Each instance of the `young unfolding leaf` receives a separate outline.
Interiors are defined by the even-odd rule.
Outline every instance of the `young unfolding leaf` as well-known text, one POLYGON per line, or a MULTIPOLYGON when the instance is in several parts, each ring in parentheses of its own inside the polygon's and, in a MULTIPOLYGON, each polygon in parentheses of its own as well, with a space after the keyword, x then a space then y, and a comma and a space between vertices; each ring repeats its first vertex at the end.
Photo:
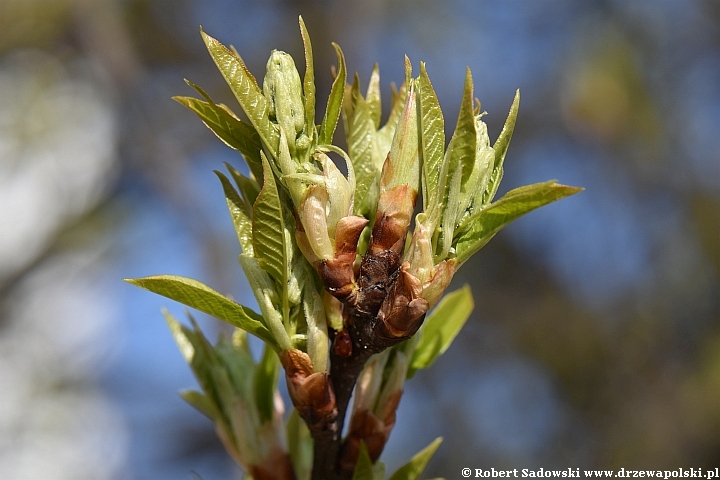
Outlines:
POLYGON ((357 463, 353 475, 352 480, 384 480, 385 474, 385 468, 383 463, 379 461, 373 465, 364 442, 361 442, 360 451, 357 463))
MULTIPOLYGON (((396 92, 393 88, 392 105, 386 124, 377 131, 377 158, 381 159, 378 161, 383 162, 391 147, 392 140, 403 111, 406 102, 408 85, 403 84, 399 92, 396 92)), ((378 163, 378 168, 382 167, 382 163, 378 163)))
POLYGON ((356 99, 355 107, 352 113, 352 117, 348 119, 349 133, 347 131, 348 153, 352 161, 357 180, 354 209, 355 215, 367 212, 370 208, 369 202, 364 201, 370 188, 380 173, 373 159, 373 138, 375 134, 375 129, 369 105, 359 94, 356 99))
POLYGON ((279 130, 271 121, 269 117, 269 105, 254 77, 248 70, 246 66, 238 56, 215 39, 206 34, 201 29, 201 34, 208 50, 221 73, 230 87, 245 113, 259 135, 263 143, 274 157, 277 152, 279 137, 279 130))
POLYGON ((381 177, 381 192, 389 190, 401 184, 406 184, 417 193, 419 186, 419 170, 418 166, 419 150, 418 140, 416 95, 414 81, 409 82, 409 91, 403 112, 394 136, 388 157, 383 168, 383 173, 381 177))
POLYGON ((169 275, 163 275, 134 279, 124 279, 129 283, 174 300, 225 321, 252 334, 257 336, 278 350, 278 345, 268 329, 263 322, 263 318, 252 310, 233 301, 200 282, 189 278, 169 275))
POLYGON ((503 128, 498 138, 492 147, 495 152, 495 159, 492 172, 487 190, 482 200, 483 204, 491 202, 496 193, 503 174, 503 165, 505 157, 514 129, 519 108, 520 95, 520 91, 517 90, 509 113, 503 128))
POLYGON ((268 422, 272 421, 274 413, 274 407, 276 390, 280 371, 280 363, 277 355, 272 349, 265 346, 262 358, 255 371, 253 379, 253 388, 255 396, 255 400, 262 422, 268 422))
POLYGON ((264 179, 263 186, 253 207, 252 229, 253 233, 253 244, 255 255, 261 267, 272 276, 281 290, 287 288, 289 260, 287 250, 283 209, 274 176, 269 163, 263 154, 263 163, 264 179))
POLYGON ((440 176, 443 165, 445 143, 444 120, 437 97, 427 74, 425 63, 420 62, 420 75, 417 81, 420 127, 421 148, 423 176, 423 205, 426 212, 438 207, 443 199, 439 198, 444 186, 445 178, 440 176))
POLYGON ((263 269, 260 266, 257 259, 243 254, 239 256, 238 260, 246 276, 263 315, 264 324, 268 328, 280 350, 284 350, 292 348, 291 340, 285 325, 282 313, 286 312, 284 299, 277 292, 276 286, 269 274, 263 269))
MULTIPOLYGON (((230 164, 226 162, 224 164, 234 181, 245 205, 248 213, 252 214, 252 208, 259 194, 261 188, 255 179, 246 177, 230 164)), ((258 178, 262 179, 262 167, 258 178)))
POLYGON ((239 119, 226 106, 215 104, 207 93, 200 87, 187 80, 187 84, 193 88, 204 97, 205 101, 190 97, 176 96, 172 98, 194 112, 214 134, 230 147, 242 153, 254 174, 258 175, 262 172, 259 152, 262 150, 262 142, 257 132, 253 126, 239 119))
POLYGON ((461 264, 488 242, 500 229, 521 216, 535 209, 579 192, 582 188, 572 187, 559 184, 554 181, 549 181, 520 187, 509 192, 497 201, 469 217, 458 229, 459 234, 456 239, 456 260, 461 264))
POLYGON ((374 129, 376 130, 380 127, 381 115, 381 100, 380 85, 379 66, 375 62, 371 75, 365 99, 369 108, 370 116, 373 122, 374 129))
POLYGON ((322 121, 318 140, 319 144, 331 144, 341 111, 346 81, 346 72, 345 59, 342 51, 338 45, 334 43, 333 44, 338 60, 338 69, 337 76, 334 81, 331 90, 328 100, 326 111, 322 121))
POLYGON ((306 423, 294 408, 287 423, 288 448, 293 467, 297 480, 309 480, 311 475, 313 459, 313 441, 306 423))
POLYGON ((210 399, 204 394, 195 390, 186 390, 181 392, 180 393, 181 397, 187 402, 210 419, 214 421, 220 417, 220 413, 210 399))
POLYGON ((474 303, 469 285, 446 295, 432 312, 427 316, 420 332, 420 338, 413 352, 407 377, 412 378, 416 371, 431 366, 440 355, 445 352, 464 325, 474 307, 474 303))
POLYGON ((222 184, 225 195, 228 208, 243 253, 253 257, 252 230, 252 222, 247 207, 235 189, 225 175, 215 170, 215 172, 222 184))
MULTIPOLYGON (((437 244, 436 259, 441 260, 446 258, 452 245, 453 234, 458 217, 465 212, 459 212, 460 195, 463 184, 468 180, 474 163, 476 146, 476 134, 473 113, 473 89, 472 78, 469 68, 466 73, 464 92, 456 128, 447 149, 438 186, 442 196, 440 200, 442 209, 441 234, 442 242, 437 244)), ((431 209, 429 215, 432 225, 436 225, 437 217, 431 209)), ((433 208, 432 204, 429 208, 433 208)))
POLYGON ((305 56, 306 68, 303 83, 303 91, 305 99, 305 115, 306 119, 305 128, 305 134, 312 139, 316 131, 315 122, 316 89, 314 81, 314 64, 312 47, 309 34, 301 16, 299 19, 301 34, 303 41, 305 56))
POLYGON ((422 473, 442 441, 442 437, 439 437, 424 449, 415 455, 410 461, 395 472, 388 480, 417 480, 422 473))

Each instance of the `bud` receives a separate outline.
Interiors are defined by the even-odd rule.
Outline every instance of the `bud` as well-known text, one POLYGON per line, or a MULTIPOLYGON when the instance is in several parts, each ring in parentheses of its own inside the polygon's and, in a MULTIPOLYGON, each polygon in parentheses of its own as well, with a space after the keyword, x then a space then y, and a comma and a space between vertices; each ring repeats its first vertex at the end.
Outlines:
POLYGON ((458 265, 456 259, 446 260, 441 262, 433 268, 430 278, 423 285, 421 296, 427 301, 428 309, 433 307, 440 300, 446 289, 449 285, 453 277, 458 265))
POLYGON ((407 375, 408 363, 407 357, 401 351, 396 351, 390 364, 386 364, 389 357, 388 353, 375 356, 363 371, 359 379, 348 436, 342 447, 340 464, 343 470, 352 471, 358 459, 361 442, 365 443, 371 460, 375 462, 381 455, 396 421, 396 412, 403 393, 404 383, 407 375))
POLYGON ((417 195, 417 191, 408 184, 402 184, 384 191, 380 195, 375 223, 373 229, 369 252, 373 255, 377 255, 386 250, 392 250, 398 255, 402 255, 417 195))
POLYGON ((410 266, 407 261, 401 266, 399 274, 382 304, 377 317, 377 323, 374 329, 377 336, 387 341, 392 345, 403 339, 410 338, 419 328, 429 307, 428 301, 421 297, 422 289, 422 284, 417 278, 408 272, 410 266))
POLYGON ((326 208, 328 200, 327 190, 319 185, 312 185, 307 188, 298 213, 309 245, 317 258, 321 260, 325 260, 333 258, 333 247, 328 233, 326 213, 326 208))
POLYGON ((355 283, 354 265, 358 240, 368 220, 362 217, 348 216, 343 218, 337 223, 335 245, 334 258, 320 261, 318 265, 318 272, 327 290, 334 296, 344 302, 351 301, 354 297, 357 287, 355 283))
POLYGON ((324 153, 320 152, 315 156, 321 164, 323 169, 324 182, 328 197, 327 220, 327 225, 328 233, 331 238, 335 238, 335 231, 339 220, 351 213, 351 206, 353 193, 350 188, 348 181, 329 157, 324 153))
POLYGON ((421 213, 416 216, 415 228, 409 249, 404 258, 409 262, 410 266, 408 271, 417 278, 423 284, 430 276, 434 265, 432 247, 432 230, 427 224, 427 214, 421 213))
POLYGON ((269 104, 269 116, 275 119, 286 136, 290 152, 294 154, 296 149, 296 139, 303 130, 305 121, 305 114, 301 80, 292 57, 285 52, 273 50, 267 64, 266 73, 263 84, 263 92, 269 104))
MULTIPOLYGON (((332 425, 338 414, 334 394, 327 373, 313 373, 313 367, 309 356, 305 353, 296 349, 283 350, 279 355, 281 363, 285 370, 288 392, 296 409, 301 416, 307 423, 310 429, 314 430, 323 426, 332 425)), ((334 432, 326 432, 332 435, 334 432)))

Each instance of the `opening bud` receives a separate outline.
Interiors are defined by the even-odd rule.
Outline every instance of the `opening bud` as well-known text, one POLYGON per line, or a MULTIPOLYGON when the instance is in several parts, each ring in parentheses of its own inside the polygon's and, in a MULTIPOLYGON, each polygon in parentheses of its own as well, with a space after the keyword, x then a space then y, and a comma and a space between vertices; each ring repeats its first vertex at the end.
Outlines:
POLYGON ((305 121, 305 114, 301 80, 292 57, 285 52, 273 50, 267 64, 266 73, 263 84, 263 92, 269 103, 270 111, 270 118, 274 118, 287 136, 287 140, 290 152, 294 154, 296 149, 296 139, 303 130, 305 121))
MULTIPOLYGON (((309 355, 297 349, 283 350, 279 355, 281 363, 285 369, 288 392, 296 409, 301 416, 307 423, 311 430, 321 429, 325 426, 332 425, 338 413, 335 398, 327 373, 313 373, 313 367, 309 355)), ((329 435, 335 435, 337 432, 325 432, 329 435)))

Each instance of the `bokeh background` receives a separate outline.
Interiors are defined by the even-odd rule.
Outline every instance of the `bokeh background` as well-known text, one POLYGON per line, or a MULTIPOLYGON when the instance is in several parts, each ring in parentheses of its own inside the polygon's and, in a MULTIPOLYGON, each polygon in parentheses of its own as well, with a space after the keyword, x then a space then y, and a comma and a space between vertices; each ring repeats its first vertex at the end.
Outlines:
MULTIPOLYGON (((471 283, 477 308, 448 353, 409 383, 385 457, 392 470, 440 434, 446 438, 426 474, 459 479, 461 467, 530 468, 707 468, 720 466, 720 6, 717 0, 475 1, 432 1, 48 0, 1 0, 0 7, 0 477, 8 479, 179 479, 196 473, 206 480, 242 477, 215 438, 211 423, 180 400, 176 390, 196 385, 158 312, 163 305, 182 317, 183 308, 121 282, 121 278, 170 273, 194 277, 253 305, 235 258, 239 252, 214 170, 243 161, 170 96, 193 94, 182 78, 201 84, 218 101, 236 104, 199 39, 198 25, 224 43, 234 44, 259 79, 270 51, 278 47, 302 59, 297 17, 303 14, 314 43, 320 100, 328 96, 333 40, 343 47, 349 68, 366 84, 374 61, 379 63, 387 112, 390 82, 403 80, 403 54, 425 62, 444 110, 449 135, 457 117, 465 67, 470 65, 492 138, 498 135, 517 87, 522 90, 520 115, 509 152, 502 190, 552 178, 587 190, 523 218, 502 232, 457 275, 455 284, 471 283)), ((201 319, 211 338, 222 328, 217 321, 201 319)))

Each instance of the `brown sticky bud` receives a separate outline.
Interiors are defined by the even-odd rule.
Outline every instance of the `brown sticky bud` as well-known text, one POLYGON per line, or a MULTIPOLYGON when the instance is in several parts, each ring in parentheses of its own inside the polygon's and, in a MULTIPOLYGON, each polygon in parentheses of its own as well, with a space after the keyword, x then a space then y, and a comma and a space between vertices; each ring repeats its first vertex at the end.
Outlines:
POLYGON ((352 262, 343 261, 339 259, 320 260, 317 266, 317 270, 323 283, 327 291, 343 303, 353 302, 357 288, 352 262))
POLYGON ((311 429, 331 424, 337 416, 337 411, 334 392, 331 387, 327 373, 313 373, 312 362, 307 354, 297 349, 283 350, 280 354, 280 360, 285 370, 288 392, 296 409, 311 429))
POLYGON ((415 204, 417 193, 415 189, 406 184, 402 184, 381 193, 378 202, 378 208, 369 249, 370 254, 376 255, 385 250, 392 250, 399 255, 402 255, 406 238, 415 204))
POLYGON ((425 314, 429 308, 428 302, 420 296, 422 292, 422 285, 418 279, 408 272, 410 265, 406 261, 402 266, 396 281, 393 285, 383 303, 378 314, 375 332, 379 337, 389 340, 409 338, 415 333, 422 323, 425 314))
POLYGON ((318 272, 328 292, 343 302, 350 302, 354 300, 357 288, 353 266, 355 261, 357 244, 362 231, 369 221, 365 218, 354 216, 347 216, 338 221, 336 231, 334 259, 320 260, 317 267, 318 272))
POLYGON ((289 455, 276 447, 267 457, 262 464, 256 465, 251 465, 248 469, 248 473, 256 480, 295 480, 294 472, 289 455))
POLYGON ((349 260, 352 263, 355 259, 358 241, 363 230, 369 221, 366 218, 357 216, 346 216, 339 220, 336 227, 335 240, 335 257, 349 260))
POLYGON ((379 418, 368 410, 361 410, 354 413, 351 419, 348 435, 342 447, 340 455, 340 464, 342 469, 346 471, 353 471, 358 459, 361 442, 365 442, 371 461, 376 462, 381 455, 396 421, 396 411, 403 392, 401 390, 392 395, 382 414, 383 418, 379 418))
POLYGON ((342 330, 337 333, 333 342, 333 351, 337 356, 349 358, 352 354, 352 340, 349 334, 346 330, 342 330))

